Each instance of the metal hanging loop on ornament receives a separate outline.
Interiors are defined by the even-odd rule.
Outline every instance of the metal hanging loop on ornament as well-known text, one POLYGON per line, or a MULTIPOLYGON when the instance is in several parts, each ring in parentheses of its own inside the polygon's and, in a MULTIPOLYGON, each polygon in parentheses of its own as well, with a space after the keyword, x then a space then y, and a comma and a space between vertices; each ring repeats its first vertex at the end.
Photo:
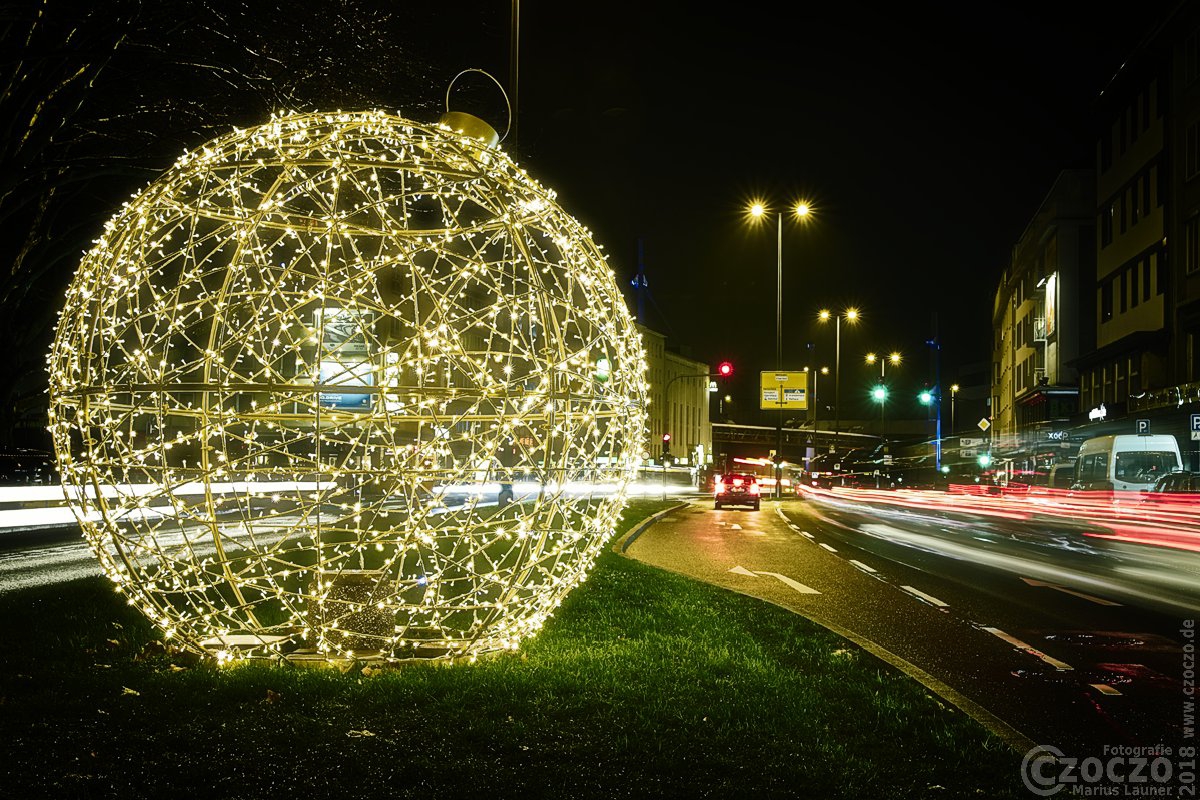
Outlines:
MULTIPOLYGON (((484 70, 476 68, 468 68, 459 72, 450 82, 446 91, 446 110, 442 117, 442 121, 459 130, 463 122, 470 123, 462 118, 470 118, 491 129, 491 126, 484 121, 465 112, 455 112, 450 110, 450 97, 454 84, 463 76, 469 73, 480 73, 494 82, 500 91, 505 103, 508 119, 504 133, 498 137, 497 142, 502 141, 506 138, 511 129, 512 121, 512 108, 511 103, 501 83, 493 76, 484 70), (448 121, 452 119, 459 124, 453 124, 448 121)), ((476 134, 480 138, 486 139, 488 137, 476 134)), ((470 130, 463 130, 470 135, 470 130)))

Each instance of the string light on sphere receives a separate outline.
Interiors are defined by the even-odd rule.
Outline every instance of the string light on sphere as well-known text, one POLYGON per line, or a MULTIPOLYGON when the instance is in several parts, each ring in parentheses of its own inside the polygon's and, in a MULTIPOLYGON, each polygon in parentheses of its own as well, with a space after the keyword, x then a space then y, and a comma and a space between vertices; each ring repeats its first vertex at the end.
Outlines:
POLYGON ((512 648, 539 629, 568 591, 582 581, 615 526, 644 448, 647 385, 642 344, 611 271, 589 233, 500 149, 449 128, 371 111, 279 115, 260 127, 235 131, 186 154, 117 213, 83 259, 66 297, 48 360, 52 433, 63 485, 92 549, 117 587, 176 643, 226 660, 250 657, 375 658, 453 658, 512 648))

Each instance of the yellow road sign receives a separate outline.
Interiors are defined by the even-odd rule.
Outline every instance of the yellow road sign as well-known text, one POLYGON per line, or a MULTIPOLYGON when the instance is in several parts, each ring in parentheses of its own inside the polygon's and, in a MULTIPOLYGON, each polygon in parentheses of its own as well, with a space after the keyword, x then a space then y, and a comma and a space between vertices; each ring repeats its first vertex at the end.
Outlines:
POLYGON ((762 371, 760 375, 760 408, 765 410, 770 409, 788 409, 803 410, 807 409, 807 373, 802 371, 762 371))

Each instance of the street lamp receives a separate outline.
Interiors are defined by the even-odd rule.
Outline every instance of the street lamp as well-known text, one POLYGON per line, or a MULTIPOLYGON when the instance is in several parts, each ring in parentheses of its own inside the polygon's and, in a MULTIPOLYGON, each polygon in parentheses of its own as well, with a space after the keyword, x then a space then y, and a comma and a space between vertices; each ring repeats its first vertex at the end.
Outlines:
MULTIPOLYGON (((782 329, 782 235, 783 211, 777 211, 777 286, 776 309, 777 324, 776 339, 776 372, 782 372, 782 344, 783 340, 782 329)), ((782 428, 784 407, 781 401, 779 408, 776 431, 775 482, 775 499, 781 499, 782 473, 782 451, 783 441, 782 428)), ((770 211, 763 202, 756 201, 747 209, 752 220, 761 221, 770 211)), ((808 221, 812 208, 807 202, 801 201, 794 204, 793 211, 796 218, 802 222, 808 221)))
POLYGON ((950 427, 950 434, 952 438, 955 434, 955 405, 956 395, 960 388, 959 384, 952 384, 950 388, 951 392, 951 404, 950 427))
POLYGON ((856 308, 848 308, 840 314, 834 314, 828 310, 824 309, 819 312, 819 320, 826 323, 832 316, 835 320, 835 366, 834 371, 835 393, 834 406, 835 418, 833 452, 836 456, 839 441, 840 427, 840 323, 844 317, 849 324, 855 324, 860 316, 856 308))
POLYGON ((940 475, 942 458, 941 390, 940 381, 940 359, 941 345, 940 340, 936 334, 933 338, 925 342, 934 350, 935 371, 934 390, 932 398, 936 405, 935 450, 935 461, 937 471, 940 475))
POLYGON ((865 358, 867 365, 873 365, 878 362, 880 366, 880 382, 872 392, 873 399, 880 404, 880 414, 881 420, 880 433, 881 441, 884 437, 885 427, 885 418, 884 413, 888 392, 885 379, 886 373, 886 367, 889 363, 894 366, 899 366, 902 361, 902 355, 898 352, 892 352, 886 359, 873 353, 868 353, 865 358))

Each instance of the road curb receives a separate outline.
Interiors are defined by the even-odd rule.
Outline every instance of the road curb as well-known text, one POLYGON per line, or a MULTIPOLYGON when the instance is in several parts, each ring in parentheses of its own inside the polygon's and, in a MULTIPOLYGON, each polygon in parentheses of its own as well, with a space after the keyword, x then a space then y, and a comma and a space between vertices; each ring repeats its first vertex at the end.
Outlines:
POLYGON ((625 552, 631 543, 661 517, 689 504, 682 503, 647 517, 613 546, 614 551, 645 566, 671 573, 726 591, 767 603, 801 617, 851 642, 919 683, 932 693, 970 717, 1006 744, 1017 754, 1025 754, 1037 746, 1036 742, 985 708, 934 676, 872 640, 818 617, 753 594, 706 581, 685 573, 645 562, 625 552))
POLYGON ((620 537, 612 546, 613 551, 623 554, 636 538, 660 518, 668 514, 688 506, 688 502, 680 502, 675 505, 655 513, 644 519, 635 526, 628 532, 620 537))

